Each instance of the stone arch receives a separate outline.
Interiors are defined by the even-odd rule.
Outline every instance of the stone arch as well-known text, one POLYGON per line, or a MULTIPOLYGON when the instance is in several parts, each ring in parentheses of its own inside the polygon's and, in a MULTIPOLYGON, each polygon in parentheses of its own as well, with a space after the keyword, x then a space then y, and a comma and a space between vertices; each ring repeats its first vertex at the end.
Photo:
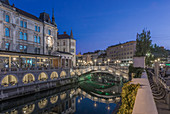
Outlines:
POLYGON ((60 74, 60 78, 63 78, 67 76, 65 75, 67 75, 65 71, 62 71, 60 74))
POLYGON ((58 100, 58 96, 56 95, 57 96, 53 96, 50 98, 50 102, 53 104, 57 102, 58 100))
POLYGON ((23 114, 26 114, 24 113, 29 114, 30 114, 34 111, 35 107, 35 104, 31 104, 29 105, 25 105, 22 109, 23 114))
POLYGON ((72 71, 70 74, 72 75, 70 76, 75 76, 75 72, 72 71))
POLYGON ((40 75, 38 77, 39 82, 40 81, 44 81, 48 79, 48 75, 44 72, 40 73, 40 75))
POLYGON ((45 97, 45 99, 39 101, 38 104, 39 108, 41 109, 45 107, 46 107, 46 106, 48 102, 48 101, 45 97))
POLYGON ((63 100, 65 99, 67 94, 66 93, 62 93, 61 95, 60 93, 60 99, 63 100))
POLYGON ((33 74, 29 73, 25 75, 24 74, 23 81, 22 79, 23 83, 30 83, 36 80, 35 79, 35 78, 33 74))
POLYGON ((9 86, 10 85, 14 86, 15 85, 19 82, 18 81, 16 77, 17 76, 11 75, 7 75, 2 79, 1 84, 2 85, 5 87, 9 86))
POLYGON ((57 79, 58 77, 58 73, 56 72, 52 72, 50 77, 53 81, 53 79, 57 79))

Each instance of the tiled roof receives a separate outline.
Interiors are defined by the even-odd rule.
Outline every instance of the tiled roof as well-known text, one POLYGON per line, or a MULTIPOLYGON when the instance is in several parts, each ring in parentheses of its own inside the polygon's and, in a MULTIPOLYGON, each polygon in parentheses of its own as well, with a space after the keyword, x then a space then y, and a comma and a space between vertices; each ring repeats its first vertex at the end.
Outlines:
POLYGON ((71 37, 67 34, 60 34, 62 35, 58 35, 58 39, 70 39, 71 37))

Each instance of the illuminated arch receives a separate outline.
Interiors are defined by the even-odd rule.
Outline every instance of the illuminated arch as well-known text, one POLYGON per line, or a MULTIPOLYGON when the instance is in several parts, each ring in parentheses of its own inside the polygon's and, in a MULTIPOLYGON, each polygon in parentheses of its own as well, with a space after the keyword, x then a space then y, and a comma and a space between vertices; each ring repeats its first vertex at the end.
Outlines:
POLYGON ((39 101, 38 104, 39 108, 41 109, 45 107, 47 105, 48 101, 46 98, 44 99, 39 101))
POLYGON ((60 74, 61 79, 62 78, 66 77, 66 75, 67 75, 65 71, 62 71, 60 74))
POLYGON ((50 98, 50 102, 53 104, 57 102, 58 100, 58 96, 53 96, 50 98))
POLYGON ((29 83, 35 81, 35 78, 33 74, 29 73, 24 76, 22 81, 24 82, 22 83, 29 83))
POLYGON ((66 93, 62 93, 61 95, 60 93, 60 99, 63 100, 65 99, 67 94, 66 93))
POLYGON ((23 114, 26 114, 24 113, 29 114, 30 114, 34 111, 35 107, 35 104, 31 104, 29 105, 24 105, 26 106, 22 108, 22 110, 23 114))
POLYGON ((75 76, 75 72, 71 72, 71 76, 75 76))
POLYGON ((47 74, 43 72, 39 75, 38 80, 43 81, 47 80, 48 78, 47 74))
POLYGON ((17 78, 13 75, 7 75, 2 79, 1 84, 2 85, 5 87, 9 86, 10 85, 14 86, 14 84, 15 86, 17 82, 18 84, 17 78))
POLYGON ((57 79, 58 77, 58 73, 56 72, 52 72, 50 77, 53 81, 53 79, 57 79))

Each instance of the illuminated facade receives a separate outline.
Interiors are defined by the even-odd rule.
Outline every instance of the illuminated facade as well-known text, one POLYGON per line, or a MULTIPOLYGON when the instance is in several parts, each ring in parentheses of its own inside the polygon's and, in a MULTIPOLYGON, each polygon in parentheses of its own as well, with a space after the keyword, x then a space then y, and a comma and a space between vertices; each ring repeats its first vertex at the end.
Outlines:
POLYGON ((110 58, 110 63, 116 63, 114 62, 118 61, 122 64, 127 64, 132 63, 134 54, 135 54, 136 48, 136 41, 131 41, 129 42, 128 42, 121 44, 111 46, 106 49, 107 57, 109 60, 110 58))
POLYGON ((70 45, 71 47, 74 42, 74 46, 70 49, 66 51, 60 50, 62 51, 58 51, 58 48, 62 48, 57 45, 58 40, 60 41, 57 36, 58 29, 56 24, 55 21, 54 15, 54 11, 53 10, 52 20, 48 14, 44 12, 42 14, 41 12, 39 17, 37 17, 33 15, 15 7, 14 5, 10 5, 8 0, 0 0, 0 50, 28 53, 38 54, 49 55, 62 56, 64 60, 65 59, 71 59, 74 64, 75 64, 75 59, 76 47, 75 40, 71 41, 70 45), (74 48, 74 53, 73 51, 74 48))

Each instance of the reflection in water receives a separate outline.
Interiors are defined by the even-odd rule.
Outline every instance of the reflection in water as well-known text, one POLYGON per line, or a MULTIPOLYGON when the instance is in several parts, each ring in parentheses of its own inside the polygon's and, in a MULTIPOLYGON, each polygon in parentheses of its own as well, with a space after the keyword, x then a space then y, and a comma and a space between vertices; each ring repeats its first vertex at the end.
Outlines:
POLYGON ((120 100, 120 94, 121 88, 120 83, 113 81, 112 83, 112 78, 111 77, 103 78, 101 75, 98 79, 95 74, 91 77, 88 76, 84 78, 85 80, 76 85, 71 85, 63 86, 63 87, 51 90, 45 91, 28 96, 25 96, 17 99, 13 99, 6 101, 0 103, 0 113, 13 114, 32 114, 37 113, 35 114, 48 113, 58 113, 56 114, 65 113, 85 114, 96 113, 111 113, 115 109, 116 105, 120 100))

